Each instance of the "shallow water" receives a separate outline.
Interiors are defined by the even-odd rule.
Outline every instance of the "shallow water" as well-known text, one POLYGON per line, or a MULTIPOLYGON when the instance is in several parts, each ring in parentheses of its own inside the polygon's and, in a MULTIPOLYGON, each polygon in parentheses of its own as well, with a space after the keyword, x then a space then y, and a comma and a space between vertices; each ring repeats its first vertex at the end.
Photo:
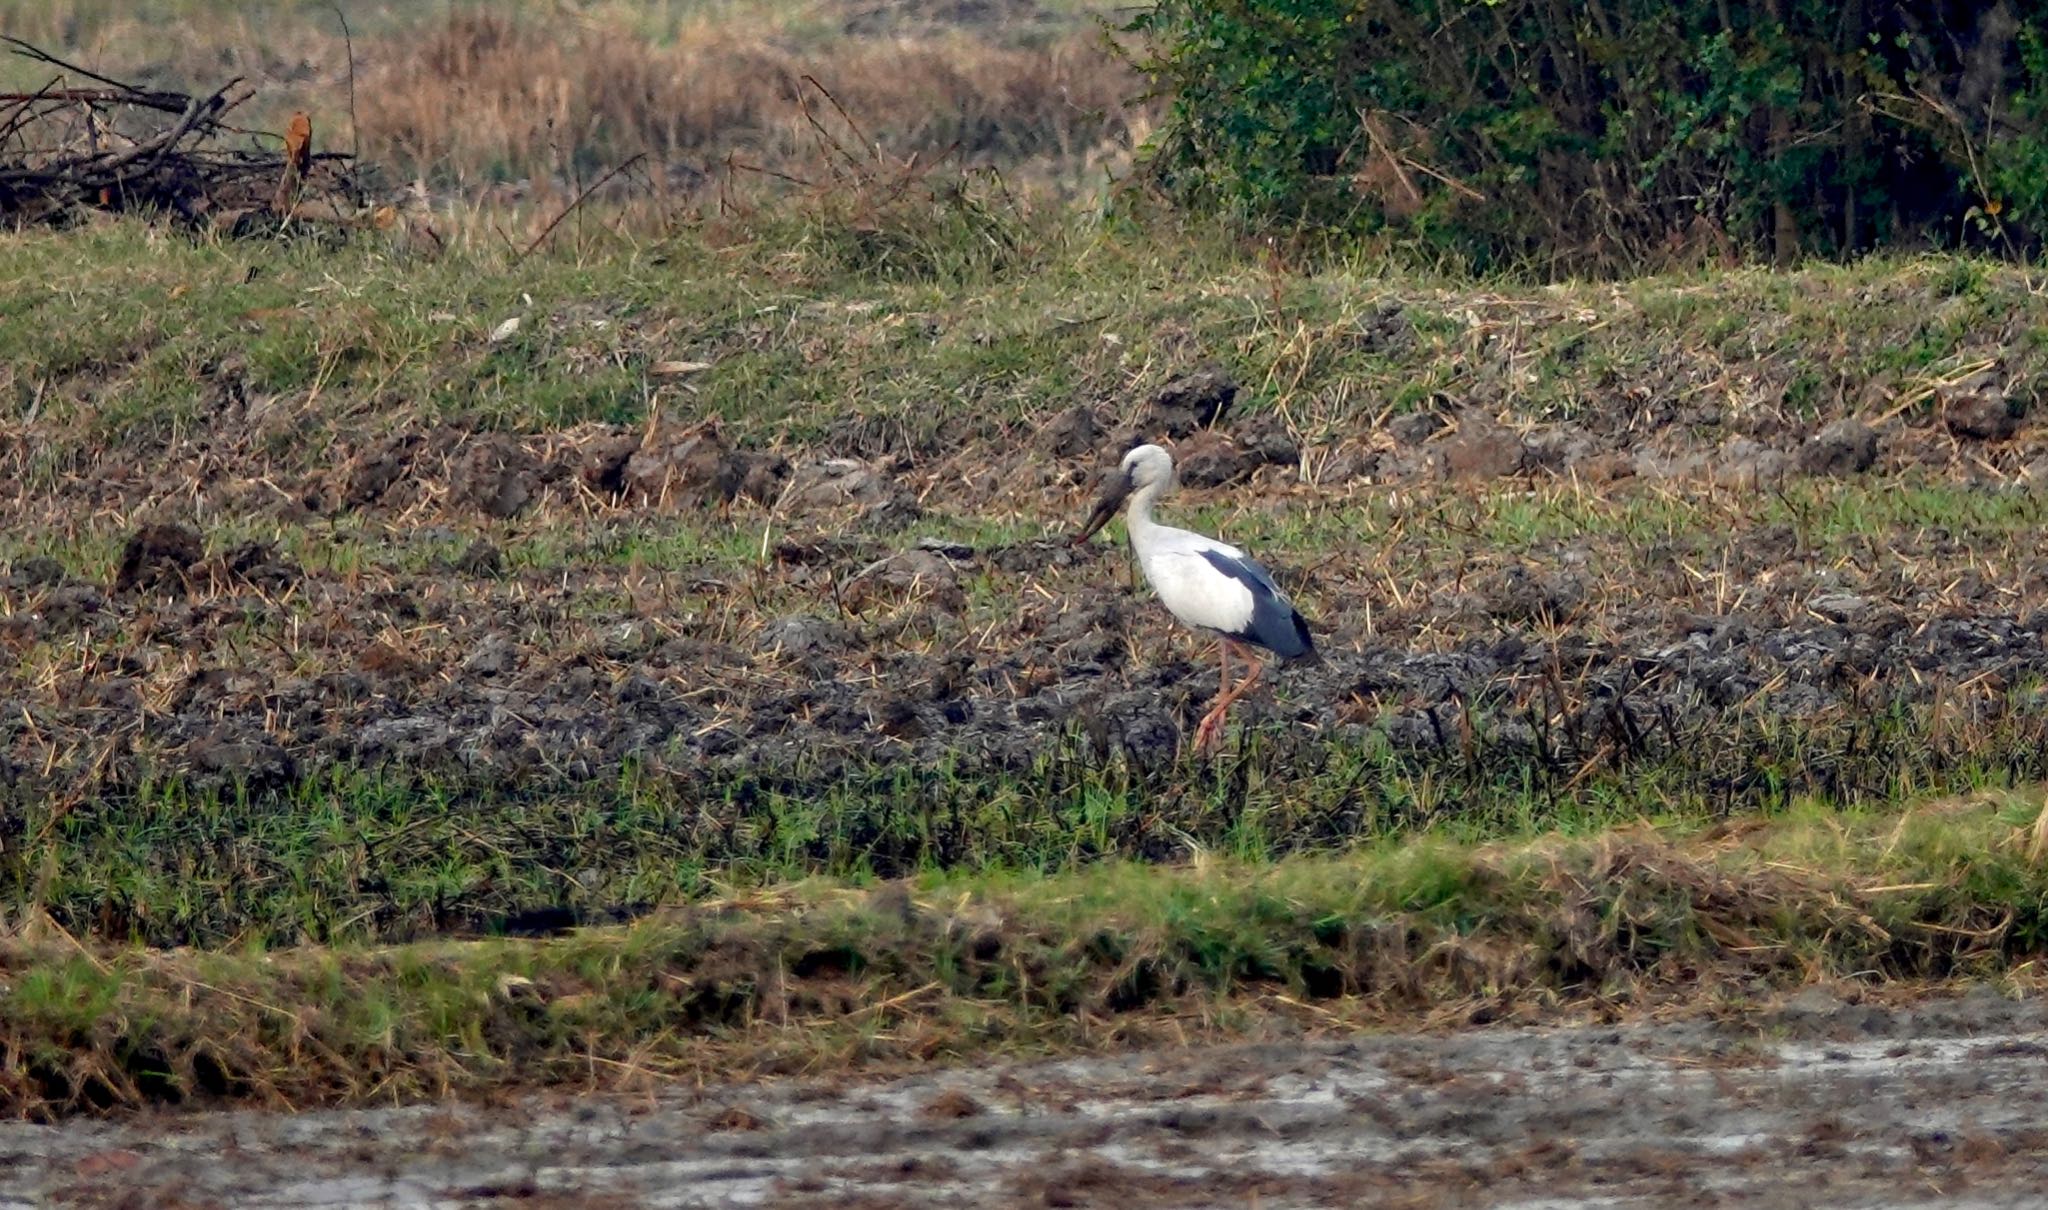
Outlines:
POLYGON ((149 1207, 538 1206, 1321 1206, 1648 1207, 1678 1204, 1771 1207, 2038 1207, 2048 1186, 2048 1008, 1978 995, 1892 1010, 1846 1004, 1810 991, 1738 1025, 1688 1023, 1601 1028, 1473 1030, 1450 1036, 1376 1035, 1284 1045, 1206 1048, 943 1072, 880 1082, 840 1079, 474 1105, 284 1114, 253 1112, 162 1114, 129 1121, 0 1126, 0 1208, 77 1204, 149 1207))

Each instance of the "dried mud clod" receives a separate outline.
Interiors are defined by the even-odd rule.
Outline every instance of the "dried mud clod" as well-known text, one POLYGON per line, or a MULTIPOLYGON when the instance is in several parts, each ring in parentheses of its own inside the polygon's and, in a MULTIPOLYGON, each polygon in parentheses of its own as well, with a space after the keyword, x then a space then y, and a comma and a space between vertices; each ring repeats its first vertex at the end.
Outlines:
POLYGON ((699 504, 721 506, 737 498, 746 484, 750 464, 735 454, 716 425, 708 423, 680 430, 655 429, 626 458, 618 477, 625 494, 631 499, 654 505, 699 504))
POLYGON ((1826 425, 1800 448, 1799 465, 1809 474, 1838 476, 1866 472, 1876 464, 1879 450, 1879 434, 1869 426, 1856 418, 1844 418, 1826 425))
POLYGON ((464 575, 483 578, 496 578, 504 575, 505 563, 503 551, 488 539, 479 537, 473 540, 453 563, 454 570, 464 575))
POLYGON ((637 433, 620 432, 607 434, 591 441, 582 448, 578 461, 578 474, 584 485, 591 491, 615 500, 626 492, 625 472, 628 462, 640 447, 640 437, 637 433))
POLYGON ((1067 460, 1095 457, 1103 444, 1108 431, 1098 410, 1091 405, 1077 404, 1059 413, 1039 428, 1033 438, 1033 445, 1049 458, 1067 460))
POLYGON ((1517 474, 1526 467, 1526 449, 1521 435, 1482 413, 1467 412, 1459 417, 1457 432, 1437 445, 1434 457, 1441 476, 1453 480, 1487 481, 1517 474))
POLYGON ((209 732, 192 741, 185 750, 185 758, 191 769, 203 775, 257 789, 278 788, 289 784, 295 770, 294 761, 279 743, 264 735, 240 735, 229 728, 209 732))
POLYGON ((918 1116, 931 1121, 963 1120, 980 1116, 987 1111, 982 1103, 969 1093, 960 1089, 949 1089, 939 1093, 921 1107, 918 1116))
POLYGON ((1300 448, 1277 417, 1260 416, 1230 434, 1209 430, 1197 432, 1175 444, 1176 476, 1181 485, 1196 488, 1217 488, 1239 483, 1267 465, 1292 466, 1299 460, 1300 448))
POLYGON ((1254 462, 1227 437, 1214 432, 1197 432, 1178 442, 1176 449, 1176 477, 1182 485, 1198 488, 1211 488, 1224 486, 1250 475, 1254 462))
POLYGON ((272 542, 250 541, 241 543, 201 565, 201 571, 208 580, 227 587, 243 586, 270 593, 283 591, 301 580, 303 572, 294 562, 280 553, 272 542))
POLYGON ((1147 439, 1187 437, 1200 429, 1216 427, 1223 421, 1239 390, 1236 380, 1221 366, 1212 364, 1168 382, 1156 392, 1141 415, 1140 426, 1147 439))
POLYGON ((46 556, 31 556, 20 560, 11 567, 7 580, 9 585, 23 589, 34 589, 52 587, 62 583, 67 576, 62 565, 57 559, 46 556))
POLYGON ((1504 620, 1529 624, 1554 625, 1571 619, 1585 599, 1586 587, 1581 577, 1516 564, 1500 572, 1485 589, 1490 615, 1504 620))
POLYGON ((866 509, 886 505, 896 494, 896 486, 885 471, 863 460, 854 458, 833 458, 796 464, 779 502, 788 509, 833 510, 851 505, 866 509))
POLYGON ((914 494, 899 486, 892 490, 884 500, 865 509, 859 515, 856 524, 862 531, 878 534, 896 534, 914 524, 924 516, 924 511, 914 494))
POLYGON ((1941 402, 1943 422, 1951 432, 1962 438, 1978 441, 1998 441, 2012 437, 2020 428, 2022 418, 2019 408, 1994 383, 1985 382, 1968 389, 1944 393, 1941 402))
POLYGON ((559 508, 593 496, 611 506, 631 511, 707 508, 723 509, 740 499, 770 505, 781 495, 792 466, 780 452, 735 449, 713 421, 682 427, 661 422, 638 430, 597 429, 522 439, 499 433, 476 434, 464 425, 443 425, 393 434, 365 447, 334 472, 313 478, 298 501, 309 511, 326 514, 349 511, 412 514, 445 498, 448 507, 472 517, 501 520, 559 508))
POLYGON ((360 509, 377 502, 410 471, 414 456, 424 443, 423 434, 407 432, 388 438, 360 454, 341 470, 337 490, 322 511, 345 509, 360 509))
POLYGON ((502 519, 517 515, 533 500, 539 487, 540 465, 532 453, 516 440, 504 435, 490 435, 477 440, 455 461, 451 485, 457 498, 488 517, 502 519))
POLYGON ((930 550, 912 550, 893 555, 862 568, 840 589, 841 606, 857 614, 878 602, 894 599, 918 598, 948 612, 957 612, 965 606, 965 597, 952 561, 930 550))
POLYGON ((153 591, 183 594, 190 585, 186 574, 204 555, 204 543, 197 531, 180 523, 150 523, 136 529, 124 545, 113 581, 113 590, 118 593, 153 591))
POLYGON ((767 656, 807 656, 819 653, 844 650, 853 639, 847 627, 831 619, 806 616, 786 616, 772 620, 763 626, 755 637, 755 649, 767 656))
POLYGON ((1391 417, 1386 424, 1386 430, 1398 444, 1412 447, 1419 446, 1446 427, 1447 422, 1444 416, 1433 409, 1427 408, 1391 417))

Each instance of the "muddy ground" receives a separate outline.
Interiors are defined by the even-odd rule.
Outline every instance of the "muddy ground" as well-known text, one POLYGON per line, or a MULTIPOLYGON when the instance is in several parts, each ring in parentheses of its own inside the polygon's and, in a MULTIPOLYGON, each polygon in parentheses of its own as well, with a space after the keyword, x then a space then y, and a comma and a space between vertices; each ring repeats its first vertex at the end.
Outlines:
MULTIPOLYGON (((1566 768, 1596 757, 1687 750, 1760 720, 1836 720, 1944 698, 1965 715, 2010 713, 2010 695, 2048 678, 2048 564, 2016 530, 2042 511, 2031 477, 2045 449, 1991 384, 1993 416, 1886 426, 1677 414, 1642 429, 1611 415, 1509 429, 1477 409, 1420 412, 1307 453, 1270 415, 1237 424, 1222 413, 1236 386, 1196 373, 1160 391, 1131 418, 1081 405, 1027 434, 989 434, 947 453, 854 424, 824 446, 753 453, 702 429, 585 429, 521 439, 442 426, 376 440, 293 482, 228 475, 221 456, 197 450, 187 466, 107 467, 66 508, 124 511, 186 477, 214 523, 175 519, 122 529, 113 567, 83 575, 49 554, 18 556, 0 580, 0 642, 25 661, 0 673, 0 772, 8 785, 53 792, 84 777, 131 786, 145 769, 210 785, 280 786, 338 764, 527 783, 613 778, 628 759, 691 779, 766 773, 822 784, 880 760, 1022 769, 1064 732, 1144 766, 1172 760, 1217 684, 1211 649, 1180 633, 1133 580, 1120 545, 1065 546, 1098 472, 1137 439, 1165 439, 1182 457, 1182 511, 1228 509, 1222 528, 1253 546, 1310 614, 1327 665, 1286 670, 1241 713, 1273 734, 1352 743, 1381 732, 1396 750, 1424 754, 1481 745, 1566 768), (1856 534, 1834 512, 1927 482, 1966 490, 2001 515, 1986 534, 1934 523, 1856 534), (1584 532, 1522 540, 1492 509, 1580 493, 1584 532), (1628 516, 1659 497, 1695 500, 1697 512, 1657 526, 1628 516), (238 534, 283 526, 293 546, 238 534), (974 541, 991 524, 1020 537, 974 541), (1297 513, 1323 528, 1290 533, 1297 513)), ((50 502, 22 500, 11 511, 28 525, 50 502)))
MULTIPOLYGON (((813 407, 823 431, 788 440, 768 425, 693 420, 682 405, 642 424, 505 427, 409 411, 335 424, 257 386, 232 355, 199 369, 208 412, 183 432, 98 447, 67 420, 36 419, 0 439, 0 519, 11 540, 0 589, 0 789, 28 810, 0 813, 0 826, 90 849, 120 842, 151 802, 221 796, 298 811, 364 779, 461 795, 487 808, 654 786, 690 833, 664 862, 789 860, 754 824, 763 794, 911 804, 901 779, 921 772, 960 787, 951 803, 918 800, 925 837, 1000 784, 1056 814, 1111 771, 1157 802, 1185 787, 1184 746, 1218 681, 1212 648, 1176 626, 1141 587, 1118 540, 1067 546, 1102 470, 1139 439, 1170 444, 1184 484, 1167 513, 1250 546, 1309 615, 1325 663, 1281 669, 1236 711, 1228 761, 1284 800, 1319 804, 1273 848, 1336 843, 1515 784, 1554 798, 1661 764, 1689 799, 1735 811, 1811 792, 1851 800, 1994 776, 2048 777, 2048 559, 2039 552, 2048 441, 2033 404, 2044 372, 2021 309, 1991 324, 1952 322, 1968 345, 1923 375, 1874 375, 1864 362, 1955 308, 1909 281, 1856 304, 1877 321, 1793 356, 1765 346, 1786 315, 1748 315, 1722 343, 1670 346, 1669 323, 1627 301, 1557 349, 1550 332, 1591 315, 1544 298, 1387 298, 1320 336, 1347 356, 1470 366, 1458 389, 1402 403, 1358 398, 1342 373, 1310 384, 1333 399, 1318 420, 1246 402, 1255 389, 1176 329, 1161 329, 1159 370, 1065 405, 1014 418, 967 406, 888 415, 813 407), (1584 389, 1567 410, 1522 400, 1532 359, 1567 357, 1555 373, 1584 389), (1450 791, 1372 800, 1388 771, 1450 791)), ((825 869, 851 854, 883 876, 957 860, 981 833, 915 841, 886 811, 796 855, 825 869)), ((488 838, 515 865, 559 869, 599 913, 632 908, 635 891, 548 822, 529 843, 513 820, 488 838)), ((240 936, 246 920, 192 926, 109 900, 83 875, 78 893, 44 900, 67 926, 179 945, 240 936)), ((386 922, 372 875, 361 910, 385 938, 469 926, 557 903, 454 901, 386 922)), ((729 332, 707 358, 789 346, 814 359, 823 303, 729 332)), ((1222 830, 1164 808, 1108 847, 1151 857, 1224 841, 1222 830)), ((567 374, 584 342, 642 321, 583 302, 541 319, 567 374)), ((255 827, 155 840, 165 877, 184 882, 255 827)), ((888 316, 891 338, 950 348, 953 316, 888 316)), ((22 893, 48 881, 40 863, 0 864, 22 893)), ((219 876, 230 885, 274 867, 267 851, 219 876)), ((98 403, 92 379, 62 387, 98 403)))
POLYGON ((1379 1035, 1030 1064, 868 1082, 838 1078, 756 1086, 668 1088, 638 1097, 528 1099, 494 1105, 272 1115, 244 1112, 49 1126, 0 1124, 0 1206, 573 1206, 921 1206, 1278 1207, 1344 1204, 1409 1207, 1719 1206, 2014 1207, 2037 1205, 2048 1166, 2048 1008, 1982 992, 1900 1008, 1850 1003, 1811 988, 1736 1025, 1697 1020, 1613 1027, 1465 1031, 1456 1035, 1379 1035))
MULTIPOLYGON (((273 779, 333 761, 595 776, 634 751, 693 765, 791 766, 793 753, 970 754, 1008 763, 1026 758, 1050 729, 1079 722, 1141 759, 1172 751, 1215 680, 1196 642, 1178 642, 1107 540, 1077 551, 1060 540, 1085 509, 1092 478, 1137 439, 1166 439, 1182 457, 1183 509, 1236 505, 1240 532, 1297 509, 1327 512, 1392 494, 1420 527, 1446 496, 1540 495, 1595 471, 1598 499, 1664 490, 1764 495, 1812 479, 1913 472, 1929 461, 1988 498, 2031 500, 2031 442, 1967 443, 1940 429, 1771 426, 1773 441, 1702 439, 1697 422, 1654 441, 1577 424, 1511 431, 1476 413, 1404 415, 1304 477, 1300 449, 1270 418, 1211 432, 1217 399, 1188 411, 1179 401, 1216 388, 1199 375, 1163 390, 1139 424, 1115 429, 1104 408, 1078 407, 984 470, 923 450, 862 458, 827 449, 749 454, 708 433, 593 431, 523 441, 444 428, 382 440, 276 501, 288 524, 367 556, 362 571, 306 570, 273 542, 231 540, 189 523, 143 524, 128 532, 107 582, 81 578, 47 555, 17 558, 4 580, 8 645, 110 646, 41 691, 32 722, 6 711, 15 778, 36 775, 69 735, 147 746, 187 771, 273 779), (758 535, 762 558, 737 567, 706 554, 664 567, 630 557, 647 523, 719 536, 758 535), (918 520, 967 529, 998 514, 1030 516, 1045 537, 998 542, 893 537, 918 520), (525 515, 499 539, 560 541, 548 554, 511 555, 475 522, 525 515)), ((1258 551, 1312 613, 1330 668, 1288 673, 1279 718, 1337 734, 1386 721, 1398 746, 1442 745, 1449 703, 1522 704, 1557 670, 1575 738, 1626 704, 1647 730, 1754 704, 1795 717, 1928 683, 2010 687, 2048 670, 2048 559, 2001 567, 1945 527, 1875 535, 1865 549, 1815 550, 1816 535, 1779 521, 1741 533, 1588 534, 1523 550, 1488 549, 1484 534, 1411 534, 1401 512, 1375 519, 1394 531, 1258 551), (1385 583, 1388 570, 1433 565, 1434 576, 1385 583)), ((277 484, 224 484, 202 456, 193 488, 277 492, 277 484)), ((95 493, 107 505, 147 485, 106 478, 95 493)), ((838 446, 889 446, 888 437, 849 432, 838 446)))

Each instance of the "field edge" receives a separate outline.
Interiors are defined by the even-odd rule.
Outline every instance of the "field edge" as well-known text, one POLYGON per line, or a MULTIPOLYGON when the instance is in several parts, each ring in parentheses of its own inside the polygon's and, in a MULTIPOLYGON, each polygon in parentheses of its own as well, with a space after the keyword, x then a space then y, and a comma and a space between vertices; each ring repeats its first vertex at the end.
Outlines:
POLYGON ((1650 824, 1471 845, 1434 835, 1252 865, 1198 853, 1178 867, 1112 862, 1068 874, 935 875, 860 888, 821 879, 677 908, 637 922, 540 940, 446 939, 384 947, 169 951, 92 944, 36 920, 0 943, 0 1112, 41 1119, 176 1104, 293 1107, 385 1103, 563 1087, 601 1089, 800 1072, 875 1070, 1020 1054, 1100 1052, 1148 1042, 1268 1038, 1341 1028, 1445 1026, 1727 1009, 1813 983, 1867 991, 1957 981, 2028 987, 2048 930, 2048 818, 2037 786, 1852 813, 1812 806, 1720 823, 1650 824))

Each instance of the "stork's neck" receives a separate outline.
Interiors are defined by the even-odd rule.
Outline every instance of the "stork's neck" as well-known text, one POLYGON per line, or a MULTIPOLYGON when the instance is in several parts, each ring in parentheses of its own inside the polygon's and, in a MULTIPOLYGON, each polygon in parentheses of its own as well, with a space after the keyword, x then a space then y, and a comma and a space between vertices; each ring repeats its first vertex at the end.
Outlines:
POLYGON ((1140 545, 1159 527, 1152 514, 1156 501, 1167 492, 1168 483, 1164 480, 1157 480, 1137 490, 1131 498, 1126 515, 1126 527, 1133 545, 1140 545))

